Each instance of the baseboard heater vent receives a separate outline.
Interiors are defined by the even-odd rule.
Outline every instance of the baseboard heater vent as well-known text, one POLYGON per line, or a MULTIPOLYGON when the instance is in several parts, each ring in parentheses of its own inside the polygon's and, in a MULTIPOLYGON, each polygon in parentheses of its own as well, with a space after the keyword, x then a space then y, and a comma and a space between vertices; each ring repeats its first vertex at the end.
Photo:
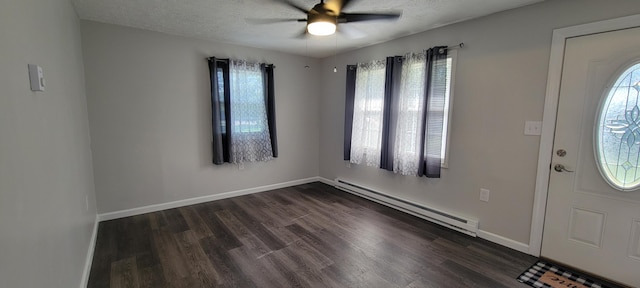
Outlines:
POLYGON ((367 188, 360 185, 354 184, 338 178, 335 181, 335 187, 342 190, 379 203, 404 212, 460 232, 476 237, 478 229, 478 221, 473 219, 469 219, 440 210, 422 205, 367 188))

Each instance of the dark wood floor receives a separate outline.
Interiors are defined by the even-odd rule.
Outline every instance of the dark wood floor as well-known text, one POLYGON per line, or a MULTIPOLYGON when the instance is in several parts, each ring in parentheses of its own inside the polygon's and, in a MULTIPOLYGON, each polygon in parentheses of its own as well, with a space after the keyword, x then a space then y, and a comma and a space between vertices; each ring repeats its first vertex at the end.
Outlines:
POLYGON ((526 287, 514 279, 537 260, 535 258, 483 240, 465 235, 341 191, 320 182, 304 185, 103 222, 99 226, 97 242, 88 287, 526 287))

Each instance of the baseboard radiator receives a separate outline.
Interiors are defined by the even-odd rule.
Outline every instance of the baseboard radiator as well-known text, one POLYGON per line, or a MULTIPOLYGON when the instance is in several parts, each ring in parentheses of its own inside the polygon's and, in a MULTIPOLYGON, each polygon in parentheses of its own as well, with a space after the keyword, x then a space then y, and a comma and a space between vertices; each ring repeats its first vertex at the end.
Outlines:
POLYGON ((334 183, 336 188, 379 203, 404 212, 424 219, 457 231, 476 237, 478 230, 478 221, 459 216, 448 212, 426 206, 390 195, 356 184, 337 178, 334 183))

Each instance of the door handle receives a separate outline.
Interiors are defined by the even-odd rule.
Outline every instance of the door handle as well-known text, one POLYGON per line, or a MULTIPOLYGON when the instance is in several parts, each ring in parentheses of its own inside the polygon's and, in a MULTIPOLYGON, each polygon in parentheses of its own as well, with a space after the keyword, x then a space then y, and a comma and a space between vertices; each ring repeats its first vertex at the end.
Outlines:
POLYGON ((558 172, 575 172, 567 169, 566 169, 564 165, 560 164, 556 164, 554 167, 554 170, 558 172))

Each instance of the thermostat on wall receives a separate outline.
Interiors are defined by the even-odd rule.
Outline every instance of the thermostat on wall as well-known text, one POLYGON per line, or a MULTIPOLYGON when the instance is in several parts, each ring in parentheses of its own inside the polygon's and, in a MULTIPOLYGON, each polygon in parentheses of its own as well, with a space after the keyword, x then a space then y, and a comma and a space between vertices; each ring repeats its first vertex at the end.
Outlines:
POLYGON ((34 91, 44 91, 45 85, 44 77, 43 73, 43 69, 39 66, 32 64, 28 64, 28 66, 30 81, 31 90, 34 91))

